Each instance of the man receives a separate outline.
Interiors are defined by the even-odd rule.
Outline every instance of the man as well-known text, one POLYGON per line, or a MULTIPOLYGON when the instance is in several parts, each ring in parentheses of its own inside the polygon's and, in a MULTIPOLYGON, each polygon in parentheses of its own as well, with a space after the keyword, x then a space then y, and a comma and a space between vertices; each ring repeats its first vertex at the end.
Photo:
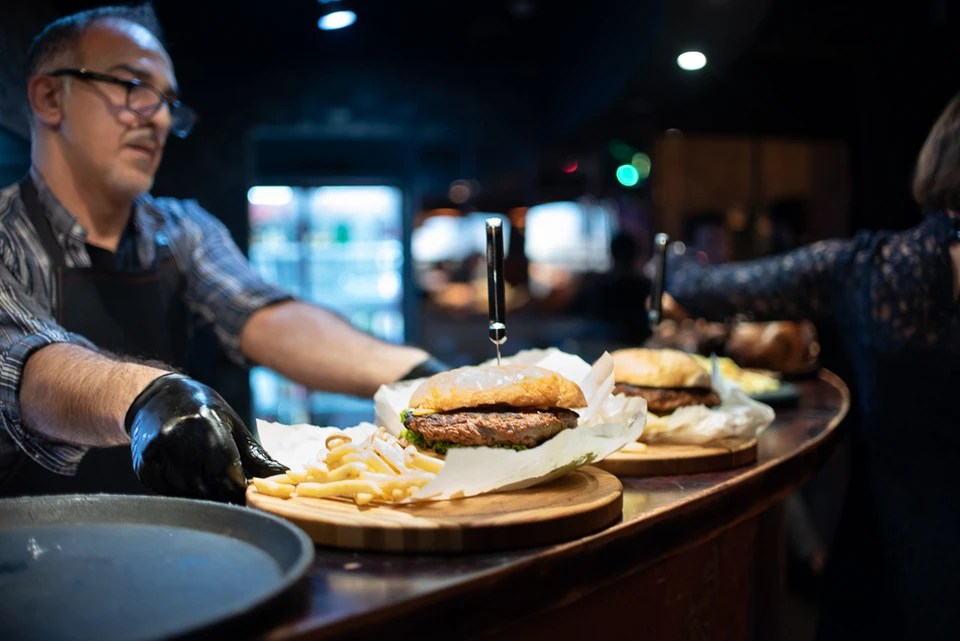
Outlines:
POLYGON ((238 362, 263 364, 310 388, 369 396, 382 384, 437 371, 442 367, 421 349, 387 344, 358 331, 332 312, 297 300, 257 278, 221 223, 193 202, 151 198, 148 193, 169 136, 188 134, 196 116, 178 101, 173 65, 161 42, 155 15, 147 8, 110 7, 83 12, 51 23, 34 41, 28 53, 28 96, 32 114, 32 166, 26 179, 0 192, 0 494, 94 491, 135 492, 148 488, 160 493, 242 502, 246 475, 267 475, 284 470, 263 451, 235 412, 211 389, 171 369, 183 367, 191 319, 212 324, 224 350, 238 362))

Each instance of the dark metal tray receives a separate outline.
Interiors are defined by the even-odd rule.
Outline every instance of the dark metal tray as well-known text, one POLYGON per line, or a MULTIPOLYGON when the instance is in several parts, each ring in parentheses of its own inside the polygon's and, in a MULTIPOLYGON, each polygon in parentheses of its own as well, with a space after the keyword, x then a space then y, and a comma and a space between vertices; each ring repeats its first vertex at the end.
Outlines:
POLYGON ((301 530, 281 519, 262 512, 210 502, 161 497, 105 495, 66 495, 0 499, 0 640, 45 639, 146 640, 189 637, 247 636, 275 610, 286 609, 304 586, 301 580, 313 560, 313 544, 301 530), (238 631, 237 621, 246 621, 238 631))

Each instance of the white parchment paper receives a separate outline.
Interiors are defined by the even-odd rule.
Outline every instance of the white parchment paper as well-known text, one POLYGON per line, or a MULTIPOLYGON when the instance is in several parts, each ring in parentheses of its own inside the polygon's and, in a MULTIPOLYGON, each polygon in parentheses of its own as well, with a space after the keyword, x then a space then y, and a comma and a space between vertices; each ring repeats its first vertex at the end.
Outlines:
POLYGON ((712 376, 712 385, 721 398, 721 405, 712 409, 701 406, 680 408, 670 415, 663 417, 650 417, 642 440, 649 443, 704 444, 731 437, 748 438, 757 436, 773 422, 775 414, 772 408, 749 397, 741 391, 738 385, 722 376, 714 358, 712 376))
MULTIPOLYGON (((579 428, 563 431, 537 447, 520 451, 486 447, 452 448, 448 451, 444 468, 435 479, 421 489, 413 500, 440 500, 529 487, 558 477, 580 466, 601 460, 630 442, 636 441, 644 431, 646 417, 646 402, 640 398, 613 397, 613 359, 606 353, 592 367, 577 356, 551 349, 524 351, 513 357, 503 359, 503 363, 530 363, 555 371, 580 384, 589 406, 580 411, 579 428)), ((257 421, 262 444, 278 461, 294 469, 326 455, 324 440, 338 428, 321 428, 301 425, 289 426, 257 421)), ((402 429, 399 413, 407 408, 413 392, 422 381, 410 381, 380 388, 375 396, 376 423, 397 436, 402 429)), ((357 442, 376 428, 368 423, 345 430, 357 442)))

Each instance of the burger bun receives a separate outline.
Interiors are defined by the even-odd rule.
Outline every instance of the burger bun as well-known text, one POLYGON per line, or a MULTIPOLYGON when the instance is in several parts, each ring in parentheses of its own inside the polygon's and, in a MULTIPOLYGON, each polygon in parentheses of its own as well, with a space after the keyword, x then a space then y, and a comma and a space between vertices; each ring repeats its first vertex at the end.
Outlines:
POLYGON ((424 381, 414 392, 409 405, 415 411, 447 412, 492 405, 505 405, 518 408, 549 408, 576 409, 586 407, 587 401, 580 387, 575 383, 555 372, 533 365, 492 365, 459 368, 438 374, 424 381))
POLYGON ((709 390, 712 386, 711 377, 695 359, 685 352, 671 349, 657 349, 633 348, 615 351, 612 355, 615 365, 615 382, 641 387, 678 389, 691 388, 704 388, 709 390))

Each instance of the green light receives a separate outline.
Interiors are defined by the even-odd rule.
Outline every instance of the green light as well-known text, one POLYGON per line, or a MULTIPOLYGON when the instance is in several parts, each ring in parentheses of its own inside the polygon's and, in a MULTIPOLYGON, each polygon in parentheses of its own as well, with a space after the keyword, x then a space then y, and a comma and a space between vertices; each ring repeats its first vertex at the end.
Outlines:
POLYGON ((625 163, 629 162, 636 151, 628 144, 622 141, 614 140, 608 145, 608 149, 612 156, 618 160, 625 163))
POLYGON ((629 187, 635 186, 640 181, 640 175, 637 169, 632 165, 622 165, 617 168, 616 173, 617 180, 623 185, 629 187))
POLYGON ((644 180, 649 177, 652 165, 650 157, 646 153, 639 152, 632 156, 632 164, 637 170, 640 178, 644 180))

